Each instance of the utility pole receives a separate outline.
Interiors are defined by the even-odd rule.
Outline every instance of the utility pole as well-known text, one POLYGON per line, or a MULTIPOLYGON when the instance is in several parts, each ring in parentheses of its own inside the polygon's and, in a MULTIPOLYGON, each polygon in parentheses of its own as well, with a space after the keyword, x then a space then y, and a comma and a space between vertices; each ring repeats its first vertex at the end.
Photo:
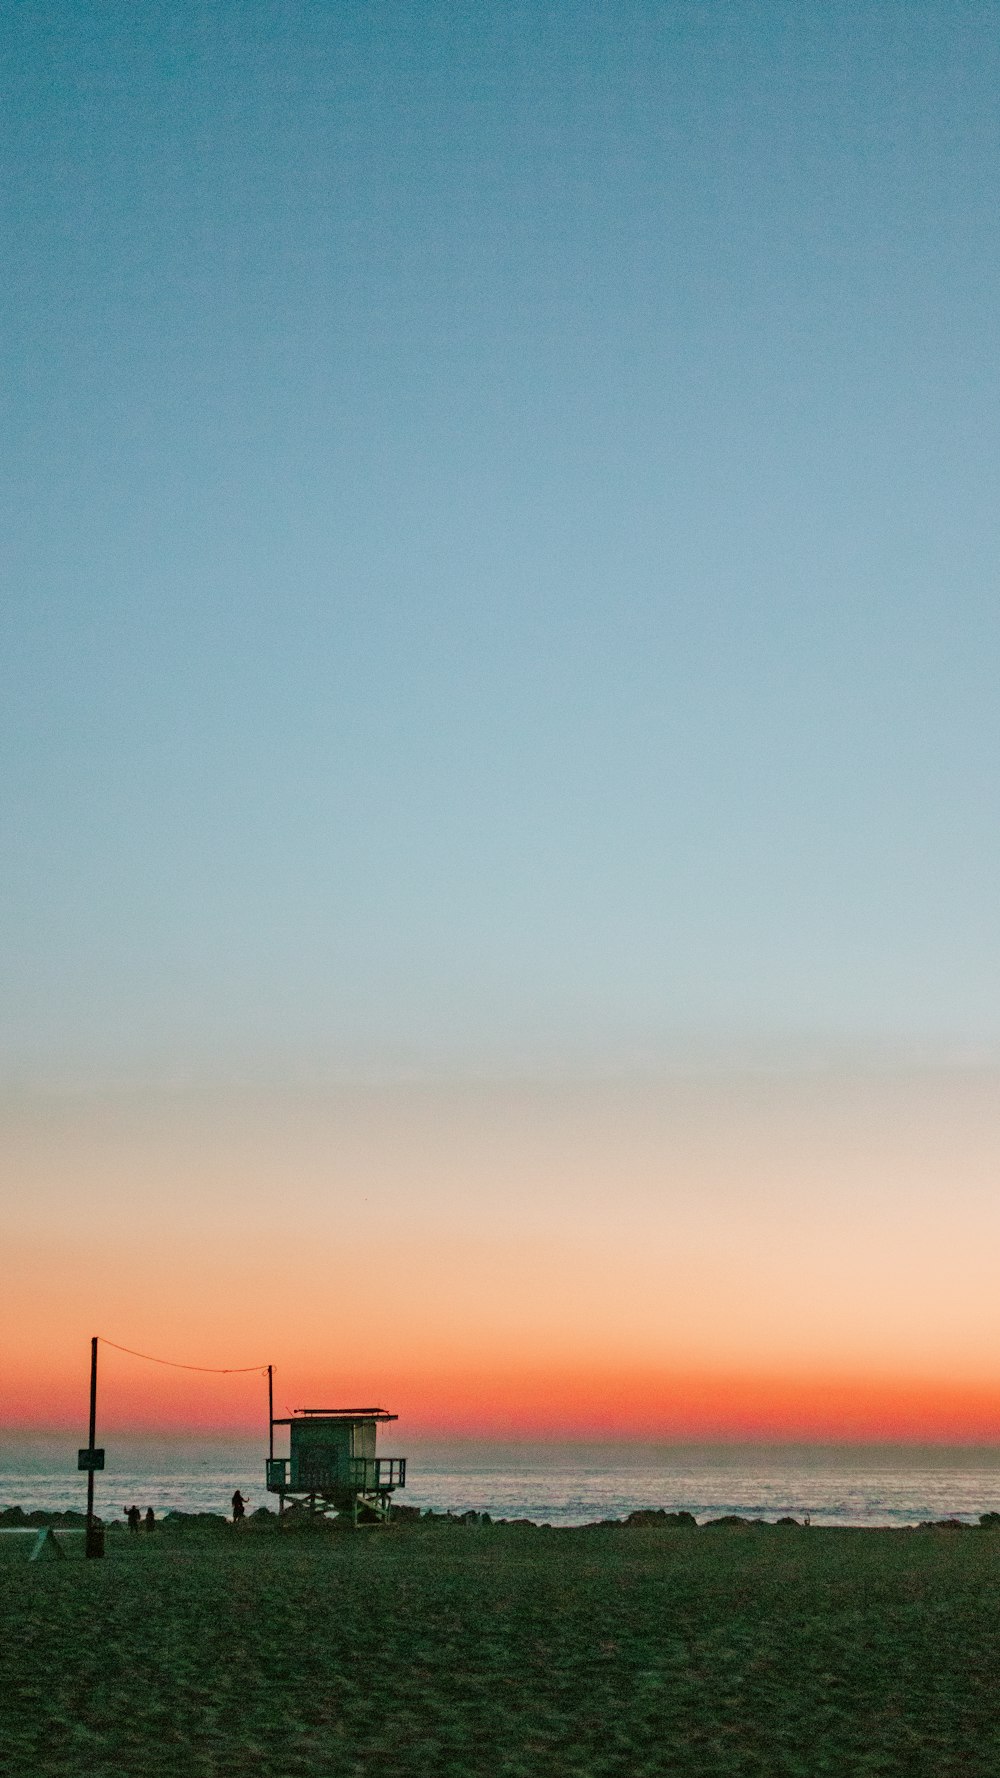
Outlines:
POLYGON ((274 1436, 273 1397, 273 1367, 270 1363, 267 1368, 268 1386, 269 1430, 269 1458, 273 1460, 274 1454, 274 1436))
POLYGON ((95 1447, 96 1426, 98 1335, 91 1338, 90 1390, 89 1403, 89 1431, 88 1448, 78 1451, 78 1468, 87 1470, 87 1510, 85 1540, 85 1555, 89 1558, 100 1558, 104 1556, 104 1528, 96 1523, 94 1513, 94 1477, 96 1469, 104 1469, 104 1450, 95 1447))

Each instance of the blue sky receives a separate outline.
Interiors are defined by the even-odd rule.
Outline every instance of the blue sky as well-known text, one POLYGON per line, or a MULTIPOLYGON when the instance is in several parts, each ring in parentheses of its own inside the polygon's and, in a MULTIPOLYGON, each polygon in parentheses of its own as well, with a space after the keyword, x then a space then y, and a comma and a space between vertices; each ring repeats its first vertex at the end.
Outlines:
POLYGON ((1 1053, 9 1070, 294 1058, 352 1068, 659 1055, 695 1043, 995 1046, 999 1040, 997 655, 1000 42, 990 5, 514 4, 48 4, 10 7, 3 22, 3 528, 1 1053))

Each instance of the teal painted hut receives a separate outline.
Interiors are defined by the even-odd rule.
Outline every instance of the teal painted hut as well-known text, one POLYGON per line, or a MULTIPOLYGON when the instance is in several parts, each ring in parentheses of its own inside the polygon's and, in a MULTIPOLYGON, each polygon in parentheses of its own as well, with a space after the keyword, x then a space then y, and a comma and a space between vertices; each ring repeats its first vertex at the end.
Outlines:
POLYGON ((270 1457, 267 1465, 267 1489, 278 1494, 281 1514, 291 1505, 306 1507, 313 1513, 350 1512, 356 1524, 383 1522, 389 1517, 393 1492, 405 1485, 406 1459, 380 1456, 375 1453, 378 1423, 396 1420, 397 1416, 381 1408, 298 1409, 291 1418, 272 1421, 272 1447, 274 1427, 289 1427, 289 1454, 287 1458, 270 1457))

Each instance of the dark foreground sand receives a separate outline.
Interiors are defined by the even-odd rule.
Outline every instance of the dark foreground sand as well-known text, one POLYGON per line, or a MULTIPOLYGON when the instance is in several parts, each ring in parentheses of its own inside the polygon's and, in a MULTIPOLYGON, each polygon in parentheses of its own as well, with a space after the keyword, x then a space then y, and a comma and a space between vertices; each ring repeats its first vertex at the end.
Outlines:
POLYGON ((1000 1536, 994 1531, 839 1531, 783 1527, 550 1531, 532 1528, 420 1524, 366 1533, 178 1528, 146 1536, 109 1535, 106 1561, 84 1563, 79 1538, 66 1537, 69 1560, 28 1564, 29 1537, 0 1537, 0 1771, 23 1778, 147 1778, 258 1774, 263 1778, 449 1778, 453 1775, 700 1774, 852 1778, 861 1774, 991 1775, 1000 1774, 1000 1536))

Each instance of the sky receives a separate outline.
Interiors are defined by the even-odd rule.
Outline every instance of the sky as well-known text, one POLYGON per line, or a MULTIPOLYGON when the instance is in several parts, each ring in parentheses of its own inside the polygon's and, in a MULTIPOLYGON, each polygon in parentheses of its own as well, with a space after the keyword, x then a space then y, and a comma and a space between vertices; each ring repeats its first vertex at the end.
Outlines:
MULTIPOLYGON (((194 1363, 274 1362, 291 1393, 387 1396, 413 1431, 527 1436, 1000 1436, 1000 1310, 991 1263, 1000 1233, 1000 1044, 997 407, 1000 322, 1000 40, 989 4, 520 1, 495 10, 454 3, 18 0, 0 20, 0 460, 0 1119, 10 1426, 72 1424, 91 1333, 194 1363)), ((120 1425, 244 1424, 256 1383, 178 1381, 114 1357, 120 1425)))

